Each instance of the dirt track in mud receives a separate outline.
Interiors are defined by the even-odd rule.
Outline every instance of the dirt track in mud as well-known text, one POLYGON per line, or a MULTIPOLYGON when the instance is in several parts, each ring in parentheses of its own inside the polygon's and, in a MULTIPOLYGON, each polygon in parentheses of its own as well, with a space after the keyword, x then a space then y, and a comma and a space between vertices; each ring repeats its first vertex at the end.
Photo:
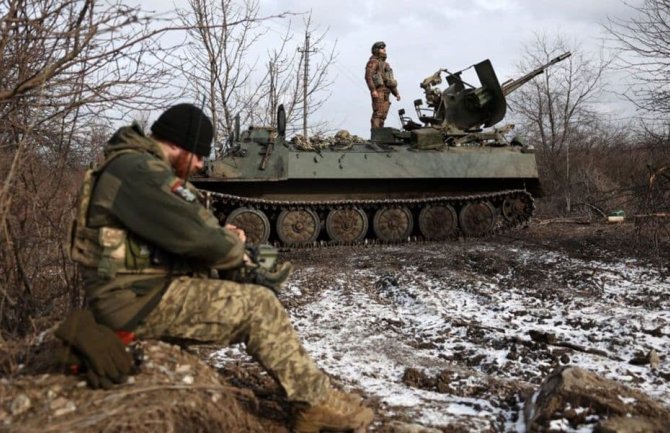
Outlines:
MULTIPOLYGON (((526 431, 519 410, 553 368, 568 364, 582 367, 645 392, 670 406, 670 366, 667 349, 670 345, 670 273, 667 249, 651 249, 632 224, 616 225, 534 224, 527 228, 490 239, 472 239, 444 244, 429 243, 387 246, 298 250, 283 253, 297 267, 290 283, 280 297, 288 308, 310 354, 344 388, 362 393, 378 413, 371 431, 385 431, 391 419, 418 424, 443 431, 506 432, 526 431), (661 364, 653 369, 638 360, 654 348, 661 356, 661 364)), ((236 348, 219 351, 211 359, 234 384, 253 387, 260 397, 280 402, 267 415, 277 418, 281 412, 281 400, 273 383, 236 348)), ((595 413, 586 426, 598 417, 595 413)))

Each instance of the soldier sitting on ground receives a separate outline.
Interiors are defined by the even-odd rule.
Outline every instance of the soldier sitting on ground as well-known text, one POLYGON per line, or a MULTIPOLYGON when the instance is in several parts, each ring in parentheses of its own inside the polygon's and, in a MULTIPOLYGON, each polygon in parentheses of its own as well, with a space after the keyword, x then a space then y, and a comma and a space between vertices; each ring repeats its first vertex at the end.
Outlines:
MULTIPOLYGON (((225 272, 253 265, 245 251, 245 233, 231 226, 222 227, 212 213, 201 204, 198 191, 184 179, 192 172, 203 168, 203 158, 210 155, 213 129, 210 119, 198 108, 190 104, 178 104, 165 111, 151 127, 152 135, 147 137, 137 125, 122 128, 115 133, 104 149, 105 160, 86 175, 78 216, 72 238, 72 258, 81 265, 89 310, 75 312, 58 328, 56 335, 67 343, 89 369, 89 383, 94 386, 106 386, 123 381, 130 368, 130 362, 112 331, 132 331, 142 339, 168 339, 226 345, 244 342, 247 350, 280 384, 295 407, 293 427, 298 432, 365 430, 373 418, 373 412, 362 405, 360 397, 335 390, 329 380, 304 349, 285 309, 271 289, 264 286, 209 278, 212 270, 225 272)), ((285 267, 277 277, 281 281, 287 277, 285 267)))

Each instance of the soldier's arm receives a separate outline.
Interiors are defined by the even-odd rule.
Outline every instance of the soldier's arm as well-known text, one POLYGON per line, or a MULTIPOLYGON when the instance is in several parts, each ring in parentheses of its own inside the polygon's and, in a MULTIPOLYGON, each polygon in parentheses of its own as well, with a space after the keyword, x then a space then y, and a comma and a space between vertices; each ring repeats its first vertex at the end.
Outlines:
POLYGON ((147 155, 137 154, 130 154, 119 157, 109 165, 100 176, 91 206, 100 206, 105 208, 123 225, 132 232, 141 236, 150 242, 171 253, 212 265, 235 266, 241 264, 245 253, 244 245, 235 233, 220 226, 216 217, 198 201, 194 194, 190 192, 174 174, 167 163, 147 155))
MULTIPOLYGON (((397 81, 395 85, 393 87, 389 87, 389 89, 394 96, 395 96, 397 100, 400 100, 400 95, 397 86, 397 81)), ((387 63, 387 67, 390 69, 391 69, 390 64, 387 63)), ((395 77, 393 77, 394 79, 394 83, 395 81, 395 77)))
POLYGON ((366 65, 365 75, 365 79, 370 92, 376 91, 376 87, 373 81, 372 77, 378 68, 378 62, 371 58, 366 65))

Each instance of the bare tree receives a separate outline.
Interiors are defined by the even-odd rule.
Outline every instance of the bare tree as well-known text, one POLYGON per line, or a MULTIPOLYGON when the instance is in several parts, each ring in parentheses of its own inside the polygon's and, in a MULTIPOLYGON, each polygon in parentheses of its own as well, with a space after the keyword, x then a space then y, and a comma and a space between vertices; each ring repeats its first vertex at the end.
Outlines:
MULTIPOLYGON (((336 60, 336 44, 326 49, 326 41, 327 31, 318 31, 313 24, 311 14, 308 14, 304 21, 305 35, 310 35, 310 52, 305 52, 304 47, 295 50, 294 44, 298 42, 290 27, 283 36, 279 45, 268 53, 268 75, 263 78, 261 98, 266 98, 269 102, 266 110, 255 113, 253 120, 263 124, 274 125, 278 104, 283 104, 286 110, 288 130, 294 132, 300 129, 300 124, 305 106, 308 106, 306 116, 311 117, 323 106, 329 95, 328 90, 332 84, 329 74, 330 68, 336 60), (304 64, 307 55, 311 55, 310 70, 305 84, 304 64), (309 101, 305 105, 305 95, 309 101), (307 88, 306 96, 302 89, 307 88)), ((312 130, 319 131, 327 128, 327 122, 323 121, 316 123, 310 123, 312 130)))
POLYGON ((245 0, 240 6, 234 0, 220 0, 216 2, 208 0, 189 0, 187 9, 177 12, 192 42, 189 46, 184 61, 184 74, 196 98, 206 98, 217 133, 217 138, 231 130, 235 113, 247 111, 244 106, 247 102, 242 97, 242 89, 248 87, 254 66, 247 63, 250 47, 259 39, 258 24, 260 20, 258 0, 245 0))
POLYGON ((627 4, 632 14, 630 18, 621 19, 613 18, 604 26, 619 54, 617 65, 628 73, 632 84, 625 93, 626 97, 640 109, 651 114, 651 119, 647 119, 642 122, 642 131, 638 137, 640 148, 644 151, 647 182, 647 188, 638 195, 640 212, 646 217, 641 219, 640 227, 649 227, 656 249, 659 245, 657 237, 661 232, 667 237, 670 228, 668 216, 670 209, 670 183, 668 173, 670 162, 670 135, 667 116, 670 112, 670 0, 644 0, 640 5, 627 4))
POLYGON ((603 74, 612 60, 601 58, 596 58, 590 53, 584 52, 577 42, 570 43, 563 36, 550 37, 546 35, 536 35, 535 40, 527 46, 523 58, 518 67, 522 71, 528 71, 550 60, 560 54, 570 51, 572 55, 568 59, 549 68, 540 76, 511 95, 509 101, 516 118, 520 119, 525 132, 544 152, 560 152, 573 139, 589 128, 596 125, 599 115, 592 105, 603 94, 603 74))
MULTIPOLYGON (((258 123, 274 125, 277 105, 283 103, 286 109, 288 122, 292 123, 302 114, 301 110, 304 105, 303 94, 301 90, 304 53, 300 53, 290 27, 277 40, 274 47, 268 51, 266 60, 260 60, 259 43, 268 31, 264 23, 282 20, 294 14, 288 12, 266 16, 261 15, 258 0, 219 0, 215 2, 208 0, 189 0, 189 8, 179 13, 183 25, 194 43, 190 45, 186 59, 184 73, 189 83, 193 83, 192 91, 196 97, 206 97, 217 131, 217 138, 219 142, 233 130, 235 115, 240 114, 242 124, 258 123)), ((328 67, 335 58, 333 49, 326 54, 320 55, 311 72, 308 85, 309 115, 318 110, 325 100, 316 97, 329 86, 328 67)), ((314 38, 314 45, 318 46, 325 40, 325 31, 314 38)), ((305 21, 306 32, 312 31, 311 15, 305 21)))
POLYGON ((635 15, 629 19, 619 19, 613 18, 604 26, 615 46, 621 52, 618 61, 620 67, 628 72, 635 83, 625 95, 641 109, 666 113, 670 113, 670 91, 667 87, 670 83, 670 0, 645 0, 642 4, 638 6, 627 4, 635 15))
POLYGON ((93 118, 100 120, 103 113, 112 107, 118 113, 157 103, 153 92, 168 83, 168 68, 164 67, 164 56, 170 52, 156 47, 152 38, 161 32, 147 28, 148 17, 141 18, 137 9, 127 7, 120 3, 107 5, 104 9, 96 5, 95 0, 42 0, 30 2, 19 0, 5 0, 7 11, 1 22, 0 46, 3 54, 0 64, 0 115, 6 120, 0 130, 1 147, 12 153, 12 164, 0 192, 0 226, 5 217, 7 200, 14 179, 27 148, 42 152, 55 151, 62 154, 71 141, 52 141, 53 134, 64 127, 71 132, 69 138, 75 134, 75 125, 93 118))
POLYGON ((508 100, 525 138, 538 149, 538 157, 552 182, 547 182, 550 193, 561 191, 565 198, 565 205, 568 212, 571 207, 571 186, 574 181, 571 177, 571 152, 587 150, 595 146, 606 145, 612 136, 621 132, 605 126, 601 119, 602 115, 595 110, 593 103, 603 94, 603 75, 612 60, 584 52, 576 42, 570 43, 562 36, 550 37, 546 35, 536 35, 535 41, 527 46, 524 57, 519 66, 520 71, 531 70, 565 52, 572 51, 572 56, 548 69, 540 76, 511 95, 508 100))
POLYGON ((4 121, 0 124, 0 171, 2 178, 0 191, 0 329, 11 332, 28 330, 26 326, 38 311, 45 312, 57 307, 59 302, 68 303, 77 301, 77 276, 63 247, 73 210, 82 168, 93 160, 109 131, 109 120, 127 111, 160 104, 162 95, 156 91, 169 82, 169 65, 164 62, 171 51, 170 47, 160 47, 155 38, 166 29, 150 29, 150 17, 142 16, 141 11, 118 2, 101 5, 94 0, 0 0, 0 115, 4 121))

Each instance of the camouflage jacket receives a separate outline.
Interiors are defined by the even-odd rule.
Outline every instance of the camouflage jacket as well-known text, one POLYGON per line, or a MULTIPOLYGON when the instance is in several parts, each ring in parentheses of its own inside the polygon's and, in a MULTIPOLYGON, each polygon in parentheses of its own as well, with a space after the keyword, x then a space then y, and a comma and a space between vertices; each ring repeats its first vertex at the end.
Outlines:
POLYGON ((398 97, 397 82, 394 78, 392 69, 389 63, 385 60, 383 60, 377 56, 372 55, 366 64, 365 73, 365 80, 368 87, 371 92, 380 88, 388 88, 393 95, 398 97))
POLYGON ((97 168, 87 173, 88 188, 83 188, 79 222, 85 228, 73 230, 73 258, 81 264, 88 304, 98 321, 115 329, 132 329, 159 301, 164 288, 177 276, 195 274, 213 267, 233 267, 242 264, 245 247, 234 234, 220 226, 216 217, 201 203, 198 191, 191 185, 176 176, 158 143, 145 135, 137 125, 119 129, 105 147, 105 161, 97 168), (110 243, 108 238, 116 239, 118 244, 110 243))

